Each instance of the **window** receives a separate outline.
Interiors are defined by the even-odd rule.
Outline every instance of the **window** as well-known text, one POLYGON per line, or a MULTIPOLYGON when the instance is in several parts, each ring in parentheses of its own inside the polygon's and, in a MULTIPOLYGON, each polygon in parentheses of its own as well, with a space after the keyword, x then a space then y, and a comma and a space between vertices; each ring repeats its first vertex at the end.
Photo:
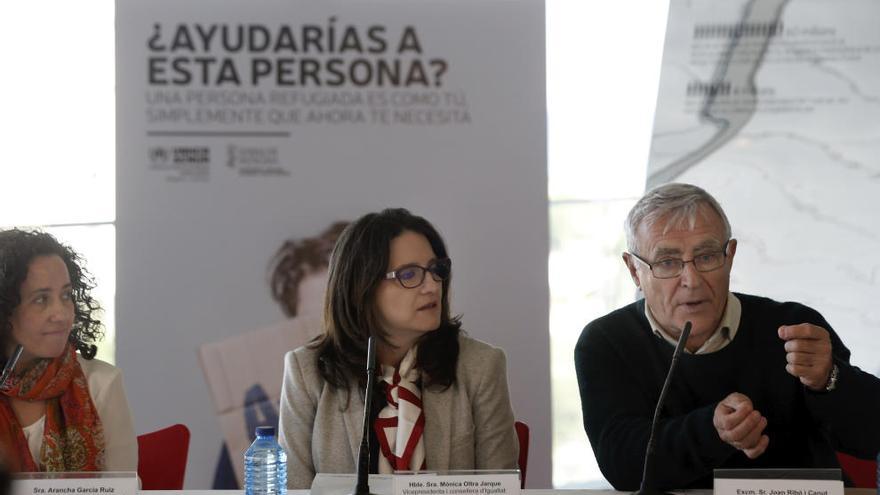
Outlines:
POLYGON ((0 79, 0 94, 4 95, 5 118, 1 122, 3 164, 0 168, 0 183, 8 185, 0 196, 0 226, 30 226, 48 231, 83 255, 88 269, 97 280, 95 295, 104 308, 105 338, 99 346, 99 358, 114 362, 115 225, 115 141, 114 2, 110 0, 90 2, 56 2, 8 2, 0 6, 0 17, 8 21, 0 32, 0 55, 5 65, 4 77, 0 79))
POLYGON ((632 301, 636 292, 620 257, 625 248, 623 224, 627 212, 643 192, 665 33, 667 2, 636 0, 616 2, 588 2, 573 0, 547 0, 548 190, 551 233, 549 271, 551 298, 550 321, 553 412, 553 483, 556 488, 607 487, 584 432, 572 352, 581 330, 589 321, 632 301))

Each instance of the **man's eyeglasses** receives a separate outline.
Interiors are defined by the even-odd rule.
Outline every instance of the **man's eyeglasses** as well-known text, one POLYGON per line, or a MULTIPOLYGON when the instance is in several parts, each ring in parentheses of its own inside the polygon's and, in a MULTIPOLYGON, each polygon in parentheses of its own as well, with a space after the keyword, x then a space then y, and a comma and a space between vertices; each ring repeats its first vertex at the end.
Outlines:
POLYGON ((685 260, 678 258, 662 258, 652 263, 631 252, 629 254, 639 261, 648 266, 655 278, 662 279, 667 279, 679 276, 684 271, 684 266, 688 263, 693 263, 695 269, 699 272, 708 272, 713 271, 723 266, 726 258, 728 245, 730 240, 724 243, 721 250, 703 253, 697 255, 693 258, 689 260, 685 260))
POLYGON ((407 265, 396 270, 386 273, 384 279, 397 279, 400 284, 405 288, 416 288, 422 285, 427 272, 430 272, 433 279, 439 282, 445 280, 450 276, 451 270, 451 261, 448 257, 431 262, 426 268, 418 265, 407 265))

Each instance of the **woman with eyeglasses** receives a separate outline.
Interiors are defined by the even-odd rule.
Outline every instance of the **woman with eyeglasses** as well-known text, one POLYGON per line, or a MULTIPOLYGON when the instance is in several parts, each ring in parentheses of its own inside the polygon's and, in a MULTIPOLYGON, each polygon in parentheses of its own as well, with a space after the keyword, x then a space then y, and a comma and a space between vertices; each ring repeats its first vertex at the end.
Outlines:
POLYGON ((0 382, 0 465, 12 472, 57 471, 137 471, 137 443, 119 368, 94 358, 97 349, 94 344, 102 335, 102 325, 98 318, 100 307, 90 294, 93 284, 77 253, 47 233, 11 229, 0 233, 0 337, 3 372, 0 382))
POLYGON ((448 297, 451 269, 446 247, 438 232, 428 221, 403 209, 390 209, 365 215, 343 231, 332 253, 326 298, 323 335, 286 356, 280 408, 280 440, 288 455, 288 488, 295 489, 309 488, 316 473, 354 473, 362 432, 367 341, 371 335, 377 341, 377 385, 370 416, 371 473, 390 473, 396 470, 509 469, 517 467, 517 444, 512 409, 509 400, 505 356, 501 350, 462 335, 460 317, 451 317, 448 297))

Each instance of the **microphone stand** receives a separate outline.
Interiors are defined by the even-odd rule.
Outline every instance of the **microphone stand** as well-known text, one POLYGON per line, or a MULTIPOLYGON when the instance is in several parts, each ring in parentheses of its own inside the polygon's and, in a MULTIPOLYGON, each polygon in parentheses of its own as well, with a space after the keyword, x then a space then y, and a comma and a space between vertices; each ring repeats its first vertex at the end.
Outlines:
POLYGON ((367 366, 367 378, 363 425, 362 440, 360 445, 358 454, 357 477, 357 483, 353 495, 371 495, 368 481, 370 466, 370 450, 369 443, 370 433, 369 429, 370 425, 370 414, 372 406, 373 392, 375 379, 376 357, 376 343, 373 337, 368 337, 367 366))
POLYGON ((5 390, 10 388, 7 383, 17 362, 20 358, 23 351, 23 346, 19 344, 15 348, 12 354, 6 363, 0 375, 0 389, 5 390))
POLYGON ((665 401, 671 379, 679 357, 683 351, 692 327, 692 323, 687 321, 676 345, 672 358, 671 363, 658 400, 655 409, 650 430, 650 435, 646 450, 643 472, 642 482, 638 491, 633 493, 633 495, 670 495, 669 493, 659 490, 654 486, 653 475, 653 462, 655 446, 655 433, 659 419, 660 413, 665 401))

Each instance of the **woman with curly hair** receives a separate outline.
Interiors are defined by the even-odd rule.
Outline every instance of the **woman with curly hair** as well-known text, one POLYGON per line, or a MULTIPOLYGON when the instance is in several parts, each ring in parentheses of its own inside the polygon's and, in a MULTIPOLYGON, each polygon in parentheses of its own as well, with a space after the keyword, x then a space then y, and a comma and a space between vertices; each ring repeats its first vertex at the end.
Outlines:
POLYGON ((11 472, 56 471, 137 471, 137 443, 120 371, 111 365, 94 358, 97 348, 94 343, 103 336, 102 325, 97 317, 100 307, 90 294, 93 283, 78 254, 46 233, 13 229, 0 232, 0 347, 4 368, 13 366, 5 382, 0 385, 0 458, 11 472))
POLYGON ((369 415, 371 428, 371 472, 390 473, 396 470, 514 469, 517 462, 517 447, 513 413, 509 398, 504 352, 462 334, 460 318, 450 316, 449 295, 451 264, 444 242, 434 227, 426 220, 403 209, 391 209, 365 215, 343 231, 332 252, 324 313, 324 333, 311 343, 286 354, 280 408, 280 440, 288 455, 288 488, 309 488, 316 473, 354 473, 362 431, 367 343, 369 336, 377 340, 377 392, 369 415))

